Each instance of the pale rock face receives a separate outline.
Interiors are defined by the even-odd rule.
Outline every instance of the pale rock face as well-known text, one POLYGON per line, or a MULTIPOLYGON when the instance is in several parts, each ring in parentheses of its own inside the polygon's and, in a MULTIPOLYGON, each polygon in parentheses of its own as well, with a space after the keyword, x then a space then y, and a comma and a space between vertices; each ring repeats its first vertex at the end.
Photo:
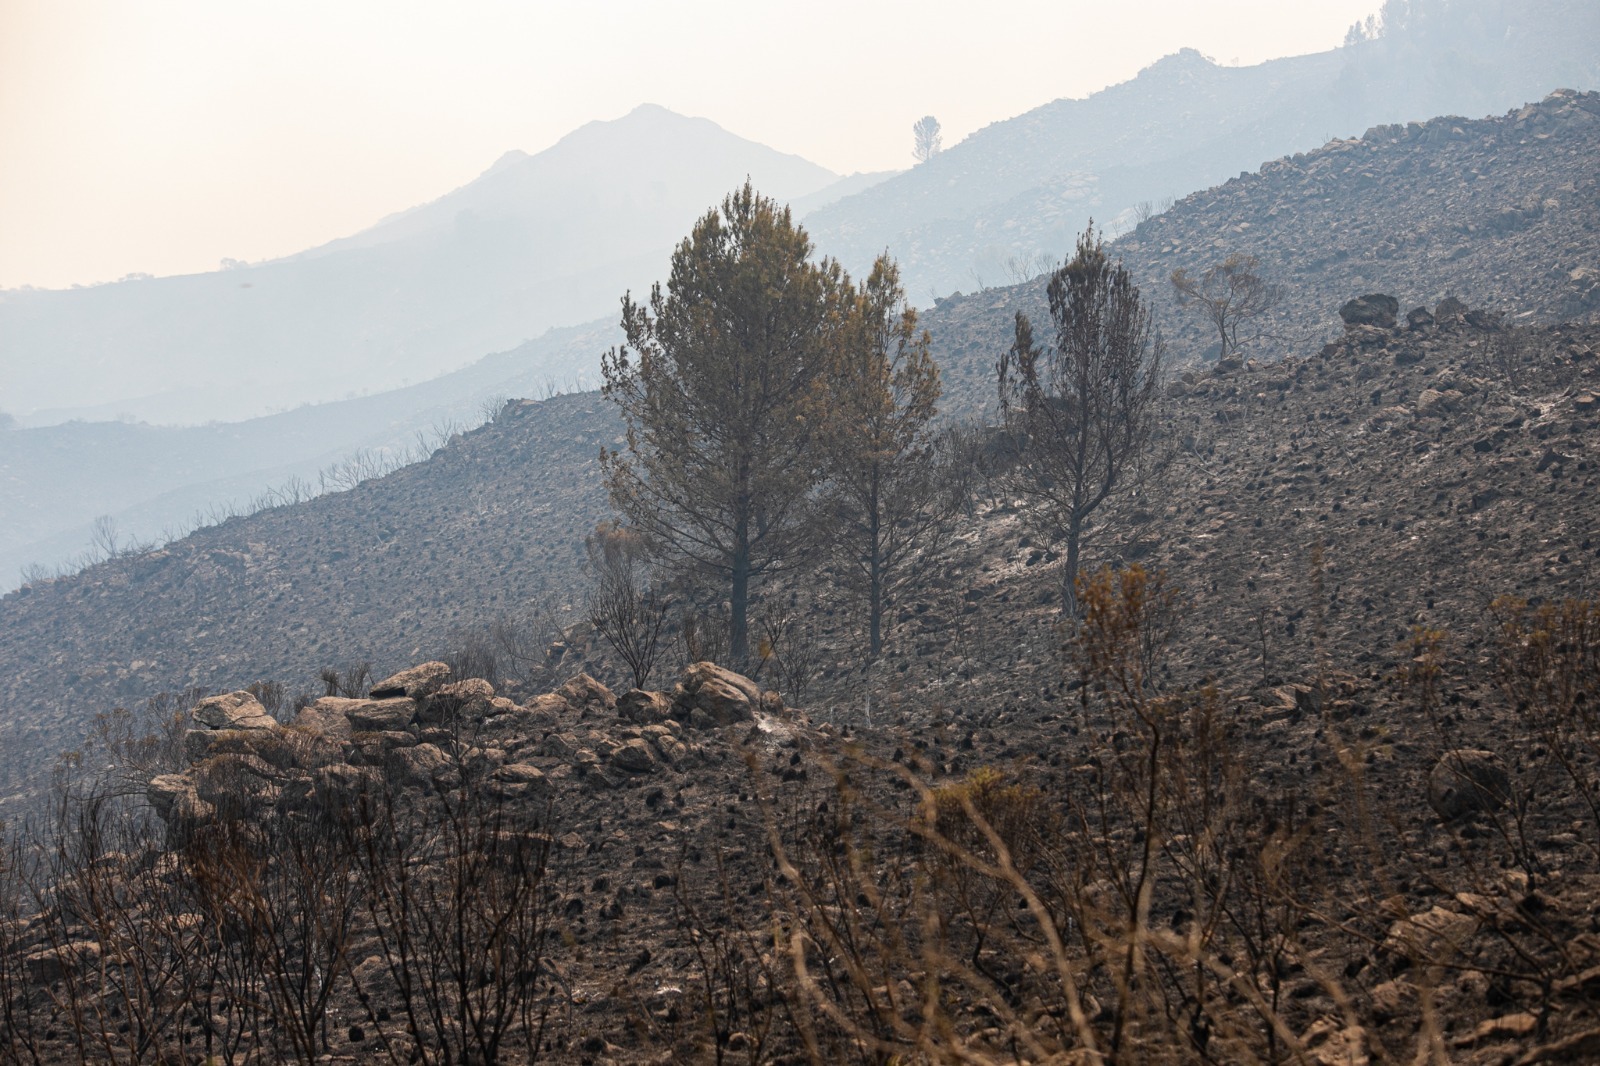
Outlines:
POLYGON ((586 673, 580 673, 567 681, 558 691, 573 709, 582 712, 586 711, 610 714, 617 709, 617 700, 614 694, 604 685, 586 673))
POLYGON ((238 729, 274 729, 278 724, 251 693, 243 690, 204 699, 193 708, 192 713, 194 720, 213 730, 238 729))
POLYGON ((416 701, 406 697, 379 699, 351 699, 336 697, 323 697, 303 710, 296 720, 298 725, 305 716, 307 725, 326 723, 331 726, 333 732, 347 735, 351 732, 379 732, 400 730, 410 725, 416 714, 416 701), (348 725, 340 731, 338 721, 342 717, 348 725), (308 716, 308 710, 315 713, 308 716))
POLYGON ((760 688, 750 679, 709 662, 694 663, 686 669, 674 690, 673 709, 675 718, 695 722, 705 720, 720 726, 753 719, 756 709, 767 709, 760 688))
POLYGON ((369 695, 376 700, 401 696, 413 699, 420 699, 431 695, 448 683, 451 675, 450 667, 446 663, 434 661, 421 664, 402 671, 373 686, 369 695))

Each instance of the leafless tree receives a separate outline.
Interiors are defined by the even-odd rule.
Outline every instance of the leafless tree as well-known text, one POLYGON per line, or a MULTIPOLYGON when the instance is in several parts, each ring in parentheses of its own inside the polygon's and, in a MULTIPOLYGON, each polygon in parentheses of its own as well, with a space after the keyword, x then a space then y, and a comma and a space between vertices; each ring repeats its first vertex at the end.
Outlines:
POLYGON ((595 583, 587 600, 588 620, 624 661, 633 676, 634 687, 644 688, 657 660, 661 638, 668 616, 668 599, 650 585, 646 546, 636 534, 614 523, 603 522, 584 541, 595 583))
POLYGON ((1220 346, 1219 361, 1239 346, 1239 331, 1242 326, 1271 312, 1282 301, 1282 287, 1265 281, 1257 272, 1260 265, 1256 257, 1235 252, 1223 260, 1206 268, 1196 278, 1180 268, 1171 274, 1171 282, 1181 306, 1193 306, 1218 331, 1220 346))
POLYGON ((484 423, 491 423, 497 421, 508 405, 509 399, 505 393, 501 392, 493 394, 482 399, 479 404, 478 411, 484 423))
POLYGON ((1023 254, 1010 257, 1004 263, 1010 285, 1020 285, 1052 270, 1056 261, 1055 257, 1046 251, 1039 251, 1029 254, 1023 254))
POLYGON ((91 524, 90 531, 92 548, 104 559, 114 559, 120 554, 121 536, 114 518, 108 515, 96 516, 91 524))

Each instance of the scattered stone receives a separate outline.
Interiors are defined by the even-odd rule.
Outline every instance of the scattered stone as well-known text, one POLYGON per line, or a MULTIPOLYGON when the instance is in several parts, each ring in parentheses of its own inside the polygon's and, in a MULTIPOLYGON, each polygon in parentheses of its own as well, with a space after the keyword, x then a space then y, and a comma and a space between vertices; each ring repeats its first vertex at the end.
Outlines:
POLYGON ((1452 821, 1475 813, 1496 811, 1507 805, 1511 794, 1510 777, 1503 761, 1490 750, 1458 749, 1443 754, 1430 772, 1427 784, 1427 797, 1430 805, 1445 821, 1452 821))
POLYGON ((1367 294, 1348 301, 1339 309, 1339 315, 1347 327, 1360 326, 1373 326, 1387 330, 1395 327, 1400 306, 1397 297, 1381 294, 1367 294))

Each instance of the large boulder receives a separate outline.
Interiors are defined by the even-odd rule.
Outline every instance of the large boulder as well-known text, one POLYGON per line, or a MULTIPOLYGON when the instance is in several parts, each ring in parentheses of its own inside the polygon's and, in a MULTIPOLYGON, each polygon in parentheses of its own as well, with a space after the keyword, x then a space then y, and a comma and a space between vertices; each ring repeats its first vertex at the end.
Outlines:
POLYGON ((275 803, 286 775, 258 756, 241 754, 224 754, 210 757, 190 772, 199 798, 219 811, 235 815, 248 814, 275 803))
POLYGON ((355 807, 363 797, 377 794, 382 789, 382 778, 378 771, 371 767, 359 767, 341 763, 320 768, 313 777, 315 796, 324 808, 329 810, 348 809, 355 807))
POLYGON ((167 774, 154 777, 147 786, 146 797, 156 816, 171 825, 179 814, 192 810, 199 802, 194 782, 187 774, 167 774))
POLYGON ((709 720, 710 724, 721 726, 753 719, 755 711, 764 707, 760 687, 750 679, 709 662, 698 662, 686 668, 673 692, 673 717, 680 721, 709 720))
POLYGON ((190 713, 195 721, 212 730, 231 730, 235 729, 260 730, 276 728, 278 724, 251 692, 241 690, 226 694, 209 697, 197 703, 190 713))
POLYGON ((434 661, 417 665, 402 671, 372 686, 368 694, 374 699, 384 699, 403 696, 416 700, 430 696, 450 681, 451 669, 445 662, 434 661))
POLYGON ((1400 307, 1398 299, 1392 296, 1381 294, 1368 294, 1350 300, 1340 308, 1339 313, 1346 327, 1373 326, 1383 329, 1395 328, 1400 307))
POLYGON ((632 689, 617 698, 616 709, 618 717, 637 724, 645 725, 659 723, 672 717, 672 700, 661 692, 638 689, 632 689))
POLYGON ((184 735, 184 753, 190 763, 195 763, 221 755, 246 755, 259 758, 279 769, 308 768, 324 765, 341 757, 343 738, 304 728, 290 728, 218 730, 190 729, 184 735))
POLYGON ((1508 805, 1511 798, 1511 782, 1509 773, 1503 761, 1493 752, 1473 749, 1457 749, 1445 753, 1431 770, 1427 783, 1427 801, 1444 820, 1451 821, 1481 812, 1494 812, 1508 805))
POLYGON ((344 705, 353 702, 337 697, 323 697, 301 708, 289 724, 291 728, 341 740, 348 739, 353 731, 349 720, 342 709, 344 705))
POLYGON ((580 673, 567 681, 558 691, 573 711, 581 715, 595 713, 608 715, 616 711, 617 698, 607 687, 586 673, 580 673))
POLYGON ((419 723, 438 724, 457 722, 481 722, 494 711, 495 692, 491 684, 483 679, 471 678, 442 686, 430 697, 421 702, 415 716, 419 723))
POLYGON ((611 755, 612 764, 623 770, 634 773, 648 773, 658 768, 659 762, 655 751, 647 741, 641 738, 632 738, 620 745, 611 755))
POLYGON ((314 704, 324 711, 333 711, 343 716, 347 721, 352 732, 378 732, 402 730, 411 724, 417 713, 416 701, 408 697, 356 699, 343 699, 336 697, 325 697, 314 704))
POLYGON ((1459 324, 1468 312, 1468 307, 1464 302, 1453 296, 1446 296, 1435 306, 1434 317, 1439 324, 1459 324))

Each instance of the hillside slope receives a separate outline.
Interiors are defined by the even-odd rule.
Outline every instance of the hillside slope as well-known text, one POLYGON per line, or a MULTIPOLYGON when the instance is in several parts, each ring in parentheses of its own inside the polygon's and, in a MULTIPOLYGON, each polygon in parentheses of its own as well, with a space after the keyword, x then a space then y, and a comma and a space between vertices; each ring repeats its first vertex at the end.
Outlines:
MULTIPOLYGON (((1580 529, 1590 505, 1594 415, 1578 408, 1593 375, 1594 327, 1526 329, 1507 350, 1491 317, 1372 337, 1362 350, 1310 359, 1343 329, 1325 322, 1347 298, 1384 286, 1410 308, 1449 288, 1484 303, 1560 316, 1572 276, 1552 268, 1552 254, 1600 264, 1600 227, 1591 188, 1597 97, 1558 97, 1500 120, 1430 123, 1415 137, 1346 143, 1187 201, 1138 239, 1150 243, 1138 268, 1161 304, 1160 278, 1230 246, 1242 220, 1264 260, 1309 263, 1342 247, 1354 264, 1299 273, 1277 329, 1289 339, 1270 351, 1297 357, 1226 375, 1203 369, 1172 398, 1170 445, 1180 452, 1164 515, 1137 504, 1108 523, 1094 558, 1149 558, 1172 568, 1194 595, 1233 596, 1196 607, 1220 649, 1249 660, 1239 581, 1302 579, 1311 537, 1352 522, 1337 565, 1380 568, 1360 582, 1393 591, 1432 559, 1441 584, 1469 559, 1485 593, 1536 589, 1547 564, 1565 588, 1580 588, 1595 564, 1580 529), (1368 255, 1367 219, 1450 219, 1440 237, 1468 250, 1452 262, 1428 253, 1425 242, 1390 260, 1368 255), (1476 210, 1498 204, 1499 189, 1557 200, 1522 229, 1479 225, 1476 210), (1435 162, 1434 180, 1378 183, 1362 175, 1435 162), (1507 539, 1483 525, 1484 492, 1500 492, 1507 539), (1546 540, 1555 563, 1527 549, 1546 540), (1405 346, 1425 354, 1397 361, 1405 346), (1299 172, 1317 166, 1314 186, 1299 172)), ((150 557, 122 560, 0 600, 0 742, 11 792, 68 744, 92 712, 191 684, 230 688, 266 677, 312 689, 317 669, 369 658, 382 670, 438 651, 456 629, 523 609, 544 590, 571 597, 584 533, 606 512, 595 453, 619 431, 605 403, 592 393, 518 407, 421 464, 339 495, 209 528, 150 557)), ((898 616, 897 654, 885 671, 931 687, 961 676, 960 698, 1006 701, 1044 661, 1054 569, 1004 506, 969 521, 960 537, 971 557, 939 567, 939 603, 898 616)), ((950 301, 925 316, 949 381, 951 411, 982 412, 994 359, 1008 342, 1012 310, 1039 298, 1033 287, 950 301)), ((858 662, 853 639, 838 629, 820 671, 838 681, 858 662)), ((1351 628, 1353 646, 1386 647, 1394 615, 1361 612, 1381 631, 1351 628)), ((1208 341, 1188 319, 1171 319, 1177 343, 1197 356, 1208 341)), ((1307 628, 1285 601, 1282 640, 1305 641, 1307 628)))
MULTIPOLYGON (((1600 314, 1600 186, 1594 163, 1600 159, 1600 93, 1559 93, 1499 116, 1474 120, 1453 117, 1372 129, 1364 136, 1265 164, 1259 171, 1191 195, 1111 244, 1152 303, 1176 363, 1205 359, 1217 338, 1202 317, 1176 305, 1168 279, 1176 268, 1196 273, 1234 253, 1257 256, 1264 278, 1281 285, 1284 299, 1244 354, 1272 358, 1303 351, 1339 328, 1337 310, 1346 299, 1365 292, 1392 293, 1407 301, 1401 311, 1452 296, 1520 323, 1551 322, 1600 314)), ((964 411, 993 407, 993 362, 1013 341, 1012 317, 1021 309, 1037 323, 1049 321, 1042 279, 945 300, 925 315, 951 399, 964 411)))
POLYGON ((599 397, 592 393, 512 406, 496 421, 451 442, 429 460, 341 493, 228 521, 149 554, 118 559, 0 599, 0 661, 8 664, 0 690, 0 773, 8 793, 74 743, 92 714, 116 704, 137 705, 149 694, 193 685, 231 687, 236 676, 280 680, 292 691, 321 690, 315 672, 366 658, 383 668, 442 650, 453 631, 522 612, 540 595, 571 596, 583 537, 605 513, 597 466, 598 449, 618 435, 599 397))
POLYGON ((94 518, 109 515, 125 543, 162 543, 170 530, 193 528, 196 516, 247 511, 252 502, 297 480, 317 489, 320 474, 365 451, 382 462, 415 453, 421 440, 435 446, 441 437, 484 420, 484 408, 498 397, 539 396, 593 386, 600 355, 621 333, 612 318, 598 322, 560 329, 427 382, 375 395, 312 405, 260 418, 190 427, 165 427, 134 423, 77 421, 0 433, 0 590, 15 588, 22 568, 70 566, 90 548, 94 518))

